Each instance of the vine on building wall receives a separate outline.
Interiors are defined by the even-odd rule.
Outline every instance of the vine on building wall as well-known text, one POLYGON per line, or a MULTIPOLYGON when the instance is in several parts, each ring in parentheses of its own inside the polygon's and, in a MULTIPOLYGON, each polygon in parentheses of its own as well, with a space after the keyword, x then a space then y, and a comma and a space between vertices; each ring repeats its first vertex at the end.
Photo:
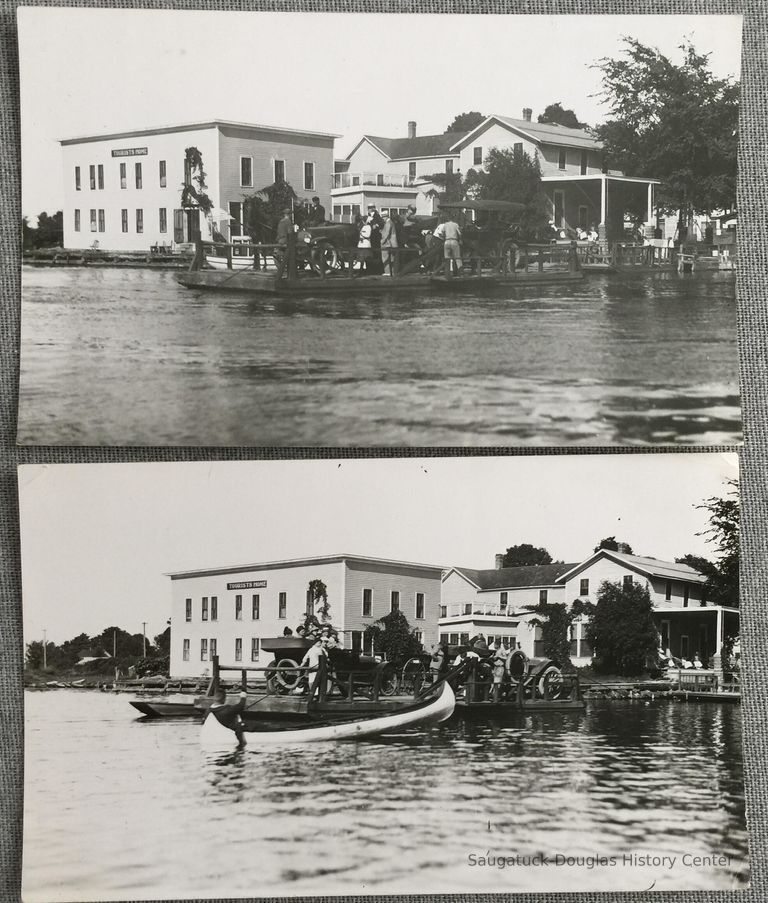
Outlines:
POLYGON ((570 608, 564 603, 557 603, 539 602, 534 611, 542 617, 531 618, 531 623, 541 628, 543 652, 544 655, 557 661, 563 666, 570 665, 570 629, 575 619, 584 613, 588 613, 592 607, 591 603, 576 598, 570 608))
POLYGON ((213 203, 206 192, 207 186, 205 181, 206 175, 204 171, 202 155, 198 148, 192 146, 185 149, 185 181, 182 187, 181 207, 185 209, 197 207, 208 217, 213 207, 213 203))

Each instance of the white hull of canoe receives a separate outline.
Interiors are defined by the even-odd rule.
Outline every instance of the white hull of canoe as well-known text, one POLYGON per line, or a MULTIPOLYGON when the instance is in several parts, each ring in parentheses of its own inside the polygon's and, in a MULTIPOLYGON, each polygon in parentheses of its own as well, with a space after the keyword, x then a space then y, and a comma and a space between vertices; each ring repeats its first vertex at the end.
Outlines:
MULTIPOLYGON (((233 255, 232 260, 232 270, 253 269, 254 260, 253 256, 245 256, 233 255)), ((214 269, 221 270, 229 270, 227 258, 209 255, 206 255, 206 261, 207 265, 214 269)))
MULTIPOLYGON (((299 743, 365 738, 401 728, 422 724, 442 722, 450 717, 455 708, 455 696, 450 686, 444 682, 440 695, 430 704, 420 709, 391 713, 363 720, 333 725, 322 725, 282 731, 245 731, 245 743, 254 749, 299 743)), ((201 729, 201 744, 207 749, 230 749, 238 743, 235 733, 221 724, 214 715, 208 713, 201 729)))

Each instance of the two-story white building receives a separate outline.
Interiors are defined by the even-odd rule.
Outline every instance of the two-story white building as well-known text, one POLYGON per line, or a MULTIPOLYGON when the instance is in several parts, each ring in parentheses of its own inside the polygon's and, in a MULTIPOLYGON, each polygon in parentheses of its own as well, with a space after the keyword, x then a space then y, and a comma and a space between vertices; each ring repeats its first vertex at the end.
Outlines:
POLYGON ((316 195, 327 209, 329 205, 335 135, 298 129, 215 120, 203 122, 70 138, 61 140, 64 172, 64 247, 74 249, 97 248, 114 251, 147 251, 151 246, 194 241, 197 237, 211 238, 213 225, 226 237, 242 234, 243 199, 278 181, 287 181, 303 201, 316 195), (196 207, 181 207, 182 190, 195 176, 186 162, 186 149, 196 147, 202 158, 207 194, 215 208, 207 218, 196 207))
POLYGON ((326 585, 332 625, 341 632, 345 648, 369 650, 364 639, 365 628, 395 609, 403 612, 426 648, 437 642, 442 567, 345 554, 176 572, 170 574, 172 593, 170 672, 173 677, 198 676, 210 669, 211 656, 218 655, 223 664, 266 666, 273 656, 261 652, 261 639, 281 636, 286 627, 295 630, 313 606, 308 591, 311 580, 320 580, 326 585))
MULTIPOLYGON (((439 630, 442 643, 464 643, 471 636, 481 632, 487 637, 520 644, 528 656, 542 655, 541 628, 531 621, 537 617, 531 610, 541 602, 572 604, 577 600, 595 602, 600 586, 606 581, 626 585, 638 582, 649 590, 662 645, 676 656, 691 659, 697 652, 704 662, 720 652, 725 636, 738 633, 739 617, 736 599, 732 607, 702 603, 703 575, 686 565, 602 549, 580 563, 508 568, 499 567, 500 555, 495 569, 479 570, 453 567, 443 575, 439 630)), ((571 659, 576 666, 589 664, 593 654, 584 634, 586 619, 583 615, 574 620, 571 630, 571 659)))

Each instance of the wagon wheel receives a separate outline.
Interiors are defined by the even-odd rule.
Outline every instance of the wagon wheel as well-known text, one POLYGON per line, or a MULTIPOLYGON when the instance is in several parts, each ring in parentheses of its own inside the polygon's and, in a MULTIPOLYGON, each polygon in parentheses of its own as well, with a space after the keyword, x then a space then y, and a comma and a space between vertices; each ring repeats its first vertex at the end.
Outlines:
POLYGON ((562 674, 559 668, 554 665, 548 665, 538 680, 538 689, 540 694, 544 699, 553 700, 560 698, 564 689, 562 674))
POLYGON ((404 665, 402 673, 401 686, 403 693, 410 695, 414 693, 417 685, 423 685, 426 673, 423 663, 417 658, 412 658, 404 665))
MULTIPOLYGON (((267 671, 267 688, 271 693, 280 694, 285 694, 297 687, 301 676, 298 671, 286 671, 277 670, 273 671, 267 671)), ((288 658, 284 658, 279 660, 274 660, 270 665, 275 668, 298 668, 299 666, 295 660, 288 658)))
POLYGON ((319 275, 325 275, 341 270, 341 257, 333 243, 327 240, 320 240, 311 248, 309 259, 312 270, 319 275))
POLYGON ((392 696, 398 691, 399 682, 397 672, 393 665, 386 665, 382 670, 381 676, 380 693, 384 696, 392 696))

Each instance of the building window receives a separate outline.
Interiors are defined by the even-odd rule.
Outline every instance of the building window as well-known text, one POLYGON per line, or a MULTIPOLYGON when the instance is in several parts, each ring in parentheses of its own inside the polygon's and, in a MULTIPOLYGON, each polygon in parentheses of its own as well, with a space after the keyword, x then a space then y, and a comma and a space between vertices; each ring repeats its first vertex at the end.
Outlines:
POLYGON ((582 150, 581 154, 580 165, 580 175, 586 175, 588 167, 588 153, 586 150, 582 150))
POLYGON ((105 232, 105 209, 98 209, 98 231, 102 233, 105 232))
POLYGON ((174 209, 174 242, 184 242, 184 211, 181 209, 174 209))
POLYGON ((391 591, 391 612, 400 611, 400 595, 399 591, 391 591))
POLYGON ((504 591, 500 592, 500 596, 499 601, 500 609, 506 609, 508 604, 508 592, 504 591))
POLYGON ((690 658, 690 643, 688 635, 681 635, 680 640, 680 654, 681 658, 688 659, 690 658))
POLYGON ((211 621, 217 621, 218 610, 218 602, 217 597, 213 596, 211 599, 211 621))
POLYGON ((201 639, 200 652, 200 661, 207 661, 208 657, 208 639, 201 639))
POLYGON ((235 595, 235 620, 242 620, 242 595, 235 595))
POLYGON ((252 638, 251 643, 251 661, 255 662, 259 660, 260 646, 260 642, 259 638, 252 638))
POLYGON ((278 615, 279 619, 285 619, 287 616, 287 600, 285 592, 280 592, 279 596, 278 615))
POLYGON ((459 639, 459 633, 449 633, 449 645, 454 645, 452 646, 458 645, 459 639))
POLYGON ((539 604, 546 604, 548 599, 548 590, 544 589, 539 591, 539 604))
POLYGON ((358 630, 352 630, 351 633, 351 648, 352 652, 360 653, 362 649, 363 632, 358 630))
POLYGON ((565 149, 561 149, 559 152, 558 163, 558 167, 561 171, 566 169, 567 153, 565 149))
POLYGON ((464 615, 468 615, 472 613, 472 603, 464 603, 463 606, 463 613, 464 615))
POLYGON ((440 633, 439 636, 439 641, 441 645, 448 645, 449 641, 449 634, 445 633, 440 633))
POLYGON ((253 158, 249 156, 240 156, 240 187, 253 187, 253 158))
POLYGON ((453 174, 453 167, 454 163, 453 159, 446 159, 445 164, 445 170, 446 174, 453 174))
POLYGON ((80 192, 81 189, 81 170, 79 166, 75 166, 75 189, 80 192))
POLYGON ((589 578, 581 578, 580 581, 580 586, 579 595, 583 597, 589 595, 589 578))
POLYGON ((74 213, 74 231, 79 232, 81 228, 80 210, 75 208, 74 213))
POLYGON ((688 607, 690 595, 690 590, 688 585, 684 583, 683 590, 683 607, 688 607))
POLYGON ((90 209, 90 232, 97 232, 97 213, 96 209, 90 209))
POLYGON ((217 640, 213 637, 210 641, 210 651, 211 661, 217 654, 217 640))
POLYGON ((362 615, 369 618, 372 614, 372 589, 363 589, 362 602, 362 615))
POLYGON ((623 586, 624 590, 629 589, 633 586, 633 575, 623 575, 623 586))
POLYGON ((672 581, 667 579, 665 590, 665 600, 670 601, 672 597, 672 581))
POLYGON ((440 613, 439 616, 441 619, 447 617, 447 605, 440 605, 439 610, 440 613))
POLYGON ((159 160, 159 183, 161 188, 165 188, 167 185, 167 181, 166 160, 159 160))
POLYGON ((286 174, 285 167, 285 161, 276 159, 273 161, 274 181, 276 183, 285 181, 286 174))
POLYGON ((416 179, 416 171, 417 165, 415 161, 411 161, 409 164, 409 180, 412 181, 416 179))
POLYGON ((192 621, 192 599, 188 597, 185 601, 185 619, 188 623, 192 621))
POLYGON ((523 151, 523 142, 516 142, 513 146, 513 155, 517 156, 522 155, 523 151))
POLYGON ((473 147, 473 165, 482 165, 483 161, 483 150, 481 146, 473 147))
POLYGON ((581 228, 586 230, 588 223, 588 207, 585 205, 580 205, 578 209, 578 223, 581 228))
POLYGON ((315 164, 312 162, 304 162, 304 190, 315 190, 315 164))
POLYGON ((119 163, 120 187, 122 189, 127 189, 127 164, 124 162, 119 163))
POLYGON ((242 235, 242 202, 229 202, 229 213, 233 218, 229 223, 230 237, 238 236, 242 235))
POLYGON ((121 209, 121 226, 123 234, 128 232, 128 209, 121 209))
POLYGON ((104 188, 104 168, 102 164, 99 164, 97 168, 98 176, 98 188, 103 191, 104 188))
POLYGON ((204 622, 208 620, 208 597, 203 597, 201 607, 201 618, 204 622))
POLYGON ((238 662, 242 661, 242 638, 235 638, 235 661, 238 662))
POLYGON ((136 233, 143 233, 143 209, 136 209, 136 233))
POLYGON ((135 185, 136 189, 142 189, 142 166, 141 162, 135 162, 135 185))
POLYGON ((95 165, 89 165, 89 179, 90 189, 95 191, 96 187, 96 169, 95 165))
POLYGON ((424 619, 425 615, 425 598, 424 593, 417 592, 415 596, 415 619, 424 619))
POLYGON ((259 620, 260 616, 260 597, 257 593, 252 596, 252 620, 259 620))
POLYGON ((167 233, 167 208, 159 208, 159 229, 160 233, 167 233))
POLYGON ((182 655, 183 661, 189 661, 190 657, 190 639, 183 639, 183 648, 182 655))

